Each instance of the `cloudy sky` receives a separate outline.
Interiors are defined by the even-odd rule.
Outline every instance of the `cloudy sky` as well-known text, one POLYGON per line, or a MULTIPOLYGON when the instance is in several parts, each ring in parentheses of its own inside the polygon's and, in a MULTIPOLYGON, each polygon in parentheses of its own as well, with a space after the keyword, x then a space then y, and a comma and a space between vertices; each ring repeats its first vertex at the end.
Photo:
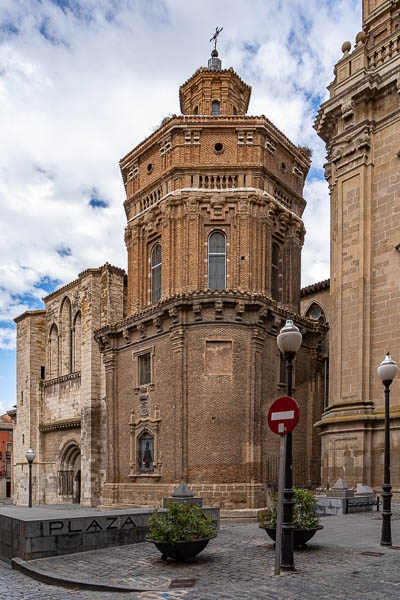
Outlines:
POLYGON ((327 187, 323 179, 324 147, 311 126, 319 105, 326 97, 334 63, 340 58, 342 42, 354 39, 361 26, 361 0, 171 0, 0 0, 0 414, 15 403, 15 330, 13 318, 25 310, 42 308, 41 297, 77 276, 81 270, 108 262, 126 268, 126 255, 123 240, 125 221, 123 210, 124 191, 117 161, 155 128, 166 114, 179 113, 178 88, 198 67, 206 65, 211 48, 209 40, 217 25, 224 28, 218 47, 224 67, 232 66, 253 89, 249 113, 255 115, 265 114, 294 142, 313 148, 313 166, 306 184, 307 209, 304 216, 307 234, 303 255, 303 285, 329 277, 329 208, 327 187))

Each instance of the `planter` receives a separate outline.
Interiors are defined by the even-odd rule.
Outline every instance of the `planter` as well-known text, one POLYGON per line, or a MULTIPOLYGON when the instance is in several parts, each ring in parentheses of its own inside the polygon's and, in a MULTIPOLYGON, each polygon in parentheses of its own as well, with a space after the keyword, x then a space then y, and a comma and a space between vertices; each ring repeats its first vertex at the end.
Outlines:
MULTIPOLYGON (((314 536, 316 532, 323 529, 323 525, 318 525, 317 527, 310 529, 293 529, 293 541, 294 547, 300 547, 305 546, 308 541, 314 536)), ((276 536, 276 528, 270 527, 263 527, 259 526, 264 529, 271 539, 275 542, 276 536)))
POLYGON ((146 541, 153 543, 161 553, 162 560, 167 560, 168 557, 172 558, 176 560, 185 562, 193 558, 205 548, 210 540, 216 537, 216 536, 206 538, 188 541, 168 542, 163 542, 154 540, 148 537, 145 538, 146 541))

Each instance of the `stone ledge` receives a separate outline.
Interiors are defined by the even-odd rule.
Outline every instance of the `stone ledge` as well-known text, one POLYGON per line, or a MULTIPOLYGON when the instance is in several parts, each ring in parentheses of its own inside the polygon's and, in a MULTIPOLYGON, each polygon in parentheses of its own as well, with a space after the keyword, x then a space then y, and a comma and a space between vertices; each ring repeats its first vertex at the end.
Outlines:
POLYGON ((61 376, 48 380, 46 380, 42 381, 42 386, 46 388, 47 387, 68 381, 81 378, 81 372, 79 371, 77 372, 61 376))
POLYGON ((39 425, 39 431, 44 432, 77 428, 81 428, 81 417, 76 418, 61 420, 39 425))

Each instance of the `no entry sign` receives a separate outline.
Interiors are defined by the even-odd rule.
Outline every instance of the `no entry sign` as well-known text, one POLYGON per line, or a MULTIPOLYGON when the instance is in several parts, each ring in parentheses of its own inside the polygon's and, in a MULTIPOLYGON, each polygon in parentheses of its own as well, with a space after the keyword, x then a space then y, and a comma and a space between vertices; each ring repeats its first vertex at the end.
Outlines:
POLYGON ((287 396, 283 396, 274 401, 269 410, 268 415, 268 424, 272 432, 281 435, 285 435, 289 433, 294 429, 298 422, 299 416, 299 406, 294 398, 287 396))

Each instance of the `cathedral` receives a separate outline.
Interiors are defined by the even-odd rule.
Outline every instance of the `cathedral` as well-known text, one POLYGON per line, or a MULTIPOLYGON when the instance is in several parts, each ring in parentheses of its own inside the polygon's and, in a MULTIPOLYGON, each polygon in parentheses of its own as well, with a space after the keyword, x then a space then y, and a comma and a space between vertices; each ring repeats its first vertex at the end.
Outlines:
MULTIPOLYGON (((342 49, 343 55, 334 68, 335 78, 329 87, 329 99, 322 104, 315 125, 318 135, 325 141, 327 149, 326 178, 329 184, 331 205, 330 348, 329 403, 318 425, 322 442, 322 483, 332 485, 340 475, 351 485, 363 481, 378 490, 383 481, 384 405, 383 387, 376 370, 388 350, 399 364, 400 356, 400 121, 400 0, 363 0, 363 31, 357 34, 353 50, 350 42, 344 42, 342 49)), ((392 476, 393 492, 398 497, 400 493, 400 381, 397 377, 391 387, 392 476)))
MULTIPOLYGON (((300 289, 301 252, 305 233, 302 217, 305 206, 303 187, 310 165, 310 150, 294 144, 264 116, 247 115, 251 89, 232 68, 224 68, 215 47, 206 67, 200 67, 179 89, 181 114, 164 119, 160 127, 119 161, 125 189, 127 272, 108 264, 82 272, 76 280, 47 296, 43 311, 28 311, 17 318, 17 424, 15 432, 15 503, 26 504, 28 472, 25 455, 30 445, 34 450, 34 504, 78 502, 85 506, 127 507, 159 504, 183 478, 206 503, 226 509, 254 509, 265 506, 275 484, 280 439, 268 430, 267 411, 273 401, 285 393, 285 365, 275 340, 287 318, 294 320, 304 339, 295 361, 293 394, 300 405, 300 421, 293 434, 294 484, 331 487, 341 475, 350 486, 363 482, 378 490, 383 478, 383 387, 375 372, 388 349, 399 362, 400 180, 400 0, 363 0, 363 31, 357 35, 355 46, 345 41, 327 100, 321 106, 314 126, 327 147, 326 175, 331 199, 331 279, 300 289), (309 478, 299 478, 299 463, 309 478), (317 477, 311 472, 317 463, 317 477)), ((395 493, 400 493, 400 379, 392 383, 392 476, 395 493)))
POLYGON ((270 489, 275 484, 279 439, 267 429, 267 414, 270 404, 285 391, 285 366, 275 340, 287 318, 294 319, 304 337, 295 365, 295 394, 302 411, 294 439, 294 453, 306 468, 312 458, 320 455, 320 440, 313 424, 321 418, 323 403, 323 360, 321 345, 328 331, 324 320, 300 316, 301 251, 305 234, 302 216, 305 206, 303 187, 310 165, 310 150, 295 145, 264 116, 247 115, 251 89, 232 68, 224 69, 215 47, 206 67, 199 68, 179 89, 181 115, 165 119, 158 129, 119 162, 127 196, 124 203, 127 220, 125 239, 128 256, 128 273, 108 265, 81 273, 77 280, 45 297, 45 310, 27 312, 17 318, 18 360, 15 503, 27 503, 26 451, 31 445, 37 454, 34 464, 34 503, 79 502, 83 505, 126 506, 157 504, 183 479, 208 503, 228 509, 265 507, 270 489))

